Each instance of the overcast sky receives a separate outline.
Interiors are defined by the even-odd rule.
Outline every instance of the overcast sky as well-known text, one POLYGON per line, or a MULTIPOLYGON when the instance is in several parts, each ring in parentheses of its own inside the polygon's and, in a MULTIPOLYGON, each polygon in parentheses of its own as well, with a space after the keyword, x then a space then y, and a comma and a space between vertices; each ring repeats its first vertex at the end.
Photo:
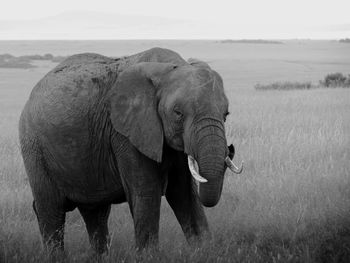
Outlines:
MULTIPOLYGON (((103 38, 148 38, 199 38, 335 38, 350 37, 350 0, 233 0, 213 0, 209 1, 199 0, 146 0, 142 1, 130 0, 59 0, 55 1, 41 0, 10 0, 1 4, 0 15, 0 39, 19 38, 64 38, 63 31, 68 38, 96 39, 103 38), (143 25, 129 29, 127 24, 123 25, 125 30, 119 29, 120 33, 116 33, 116 27, 107 29, 112 20, 106 20, 104 25, 100 22, 99 31, 93 30, 91 26, 76 25, 76 21, 72 20, 68 21, 64 15, 69 13, 74 15, 77 11, 81 18, 85 16, 85 23, 89 23, 89 17, 94 11, 96 20, 103 20, 103 16, 120 15, 140 15, 170 19, 165 21, 163 27, 144 29, 148 26, 147 21, 143 22, 142 17, 138 21, 143 25), (46 17, 56 17, 57 20, 53 30, 49 30, 53 24, 44 25, 46 17), (43 23, 32 24, 27 21, 42 21, 43 23), (22 24, 16 20, 26 20, 22 24), (183 23, 178 27, 176 23, 183 23)), ((161 20, 156 20, 161 24, 161 20)))

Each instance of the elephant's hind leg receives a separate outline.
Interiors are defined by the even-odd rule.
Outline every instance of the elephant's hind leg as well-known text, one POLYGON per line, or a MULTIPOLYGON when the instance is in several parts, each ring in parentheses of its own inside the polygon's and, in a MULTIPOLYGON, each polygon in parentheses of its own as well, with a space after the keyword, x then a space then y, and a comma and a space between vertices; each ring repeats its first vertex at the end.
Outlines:
POLYGON ((39 227, 42 237, 44 245, 50 250, 63 250, 64 246, 64 235, 65 213, 64 204, 66 199, 61 195, 56 186, 50 179, 43 156, 39 147, 35 140, 26 140, 21 140, 22 151, 24 163, 31 187, 34 199, 33 208, 38 220, 39 227))
POLYGON ((65 215, 65 211, 57 205, 53 205, 38 197, 33 203, 34 210, 38 220, 39 226, 40 231, 42 236, 44 245, 51 251, 56 250, 64 250, 64 233, 65 215))
POLYGON ((90 242, 93 248, 98 254, 102 254, 107 251, 109 241, 108 226, 108 218, 110 213, 111 205, 103 205, 93 209, 84 208, 80 207, 78 208, 84 220, 89 236, 90 242))

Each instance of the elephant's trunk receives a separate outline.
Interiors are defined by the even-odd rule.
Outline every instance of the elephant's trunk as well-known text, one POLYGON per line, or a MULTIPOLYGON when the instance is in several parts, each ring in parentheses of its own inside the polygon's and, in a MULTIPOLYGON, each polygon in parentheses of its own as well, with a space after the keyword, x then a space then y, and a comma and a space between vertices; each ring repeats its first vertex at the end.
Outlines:
POLYGON ((194 148, 194 155, 199 167, 199 174, 208 181, 204 183, 200 183, 199 188, 199 196, 203 205, 207 207, 212 207, 216 205, 220 199, 223 185, 224 175, 226 167, 225 160, 228 154, 227 150, 225 134, 223 122, 215 119, 208 118, 199 122, 196 129, 196 145, 194 148))

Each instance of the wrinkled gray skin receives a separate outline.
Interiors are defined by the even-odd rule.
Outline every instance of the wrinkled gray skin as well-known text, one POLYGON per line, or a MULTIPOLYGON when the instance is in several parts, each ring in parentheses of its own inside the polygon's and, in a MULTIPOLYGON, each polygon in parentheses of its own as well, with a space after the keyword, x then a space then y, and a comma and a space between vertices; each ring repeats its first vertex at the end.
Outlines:
POLYGON ((34 88, 20 118, 20 143, 25 166, 34 197, 33 207, 39 222, 39 227, 45 244, 55 248, 63 248, 63 233, 66 212, 78 208, 85 222, 93 248, 100 253, 106 251, 108 240, 107 222, 112 204, 128 202, 134 222, 136 246, 141 249, 158 242, 159 219, 161 196, 165 195, 179 222, 188 241, 199 240, 208 232, 208 224, 202 205, 209 207, 216 205, 220 198, 226 166, 224 160, 228 153, 225 136, 224 120, 228 110, 228 101, 225 95, 221 77, 204 62, 193 60, 186 62, 176 53, 166 49, 155 48, 129 57, 114 59, 95 54, 82 54, 71 56, 46 75, 34 88), (198 161, 200 174, 209 181, 199 186, 199 192, 187 166, 187 155, 191 155, 198 161))

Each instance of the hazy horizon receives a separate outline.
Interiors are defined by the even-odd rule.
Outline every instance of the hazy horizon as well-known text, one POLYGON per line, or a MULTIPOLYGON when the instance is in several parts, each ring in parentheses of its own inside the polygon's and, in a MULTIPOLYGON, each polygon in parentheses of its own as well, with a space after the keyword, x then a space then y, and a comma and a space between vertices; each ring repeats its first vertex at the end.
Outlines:
POLYGON ((234 1, 218 0, 215 4, 205 1, 192 1, 188 3, 184 0, 179 0, 175 3, 157 0, 151 0, 146 3, 131 0, 122 4, 108 0, 101 0, 97 3, 89 0, 85 1, 78 0, 71 3, 67 0, 63 0, 58 3, 47 3, 42 0, 35 0, 28 3, 22 0, 14 0, 5 4, 0 13, 0 40, 103 40, 184 39, 202 40, 223 39, 304 39, 327 40, 346 38, 350 37, 350 19, 347 13, 349 4, 345 1, 341 0, 319 2, 314 0, 306 2, 301 0, 287 1, 266 0, 262 3, 258 1, 234 1))

